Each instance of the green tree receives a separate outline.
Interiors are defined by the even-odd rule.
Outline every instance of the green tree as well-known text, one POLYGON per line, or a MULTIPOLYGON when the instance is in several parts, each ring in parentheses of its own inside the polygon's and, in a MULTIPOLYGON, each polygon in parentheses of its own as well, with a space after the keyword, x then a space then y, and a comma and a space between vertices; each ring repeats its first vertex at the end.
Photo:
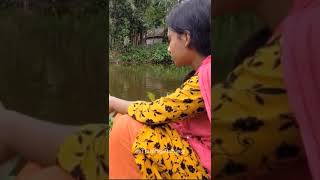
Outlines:
POLYGON ((112 0, 109 5, 110 15, 110 36, 110 40, 111 48, 120 51, 124 50, 125 47, 124 42, 126 38, 130 38, 130 46, 137 46, 143 44, 143 39, 148 29, 157 28, 155 27, 164 26, 165 22, 165 17, 168 12, 178 1, 176 0, 112 0))

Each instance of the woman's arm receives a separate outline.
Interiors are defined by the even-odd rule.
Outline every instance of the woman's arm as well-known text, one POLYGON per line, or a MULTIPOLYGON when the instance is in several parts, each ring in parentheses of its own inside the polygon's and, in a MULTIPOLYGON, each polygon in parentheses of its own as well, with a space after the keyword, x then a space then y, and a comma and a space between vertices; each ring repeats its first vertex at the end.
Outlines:
POLYGON ((131 104, 128 108, 128 114, 135 119, 140 122, 148 125, 152 125, 169 123, 177 121, 193 115, 197 113, 204 112, 205 110, 203 99, 201 95, 200 89, 198 81, 198 76, 193 76, 188 80, 180 87, 175 90, 175 92, 151 102, 138 101, 131 104))
MULTIPOLYGON (((13 152, 15 152, 20 155, 27 160, 36 162, 43 165, 54 165, 56 162, 56 157, 60 146, 64 141, 66 137, 70 135, 78 129, 75 126, 59 125, 48 122, 42 120, 38 120, 32 117, 13 111, 8 110, 0 107, 0 149, 2 146, 6 149, 9 149, 13 152)), ((5 156, 7 153, 11 153, 7 151, 3 151, 1 156, 5 156)))
POLYGON ((198 76, 193 76, 174 92, 164 97, 162 97, 152 102, 138 101, 128 101, 117 98, 109 95, 109 113, 114 111, 123 114, 128 114, 139 122, 144 123, 150 125, 168 123, 178 120, 191 115, 197 113, 205 111, 203 99, 201 95, 200 89, 198 81, 198 76))
POLYGON ((132 101, 128 101, 114 97, 109 95, 109 113, 113 112, 117 112, 123 114, 128 114, 128 107, 133 103, 132 101))

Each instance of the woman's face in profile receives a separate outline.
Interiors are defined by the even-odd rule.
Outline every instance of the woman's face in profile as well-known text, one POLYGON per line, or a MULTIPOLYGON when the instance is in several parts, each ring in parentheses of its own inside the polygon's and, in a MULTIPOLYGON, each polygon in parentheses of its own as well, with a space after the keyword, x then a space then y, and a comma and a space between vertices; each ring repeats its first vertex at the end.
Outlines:
POLYGON ((261 0, 213 0, 213 16, 230 15, 234 15, 243 12, 248 12, 253 11, 253 10, 255 7, 261 0))
POLYGON ((169 28, 168 31, 168 38, 169 42, 168 47, 168 52, 170 55, 175 65, 179 67, 182 66, 186 66, 191 65, 196 53, 195 51, 190 49, 188 46, 189 43, 187 39, 188 35, 184 34, 179 34, 169 28))

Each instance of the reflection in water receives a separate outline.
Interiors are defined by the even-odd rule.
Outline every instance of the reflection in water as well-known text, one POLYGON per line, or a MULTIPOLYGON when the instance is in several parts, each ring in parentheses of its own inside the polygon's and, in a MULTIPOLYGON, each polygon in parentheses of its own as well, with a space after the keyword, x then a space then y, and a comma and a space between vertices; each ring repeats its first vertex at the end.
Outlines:
POLYGON ((178 87, 182 84, 182 80, 185 75, 190 69, 184 68, 177 68, 173 66, 155 65, 148 64, 140 65, 127 65, 109 64, 109 91, 111 95, 125 99, 130 100, 148 100, 147 95, 147 91, 151 92, 155 94, 156 98, 163 96, 170 92, 172 92, 178 87))

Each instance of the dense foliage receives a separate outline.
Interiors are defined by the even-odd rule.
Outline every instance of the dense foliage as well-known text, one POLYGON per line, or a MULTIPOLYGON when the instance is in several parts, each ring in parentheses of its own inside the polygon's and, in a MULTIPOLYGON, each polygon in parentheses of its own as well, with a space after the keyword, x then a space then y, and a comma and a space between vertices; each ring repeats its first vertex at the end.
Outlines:
POLYGON ((159 43, 161 44, 156 44, 152 46, 148 47, 140 47, 142 46, 136 47, 131 47, 128 52, 124 53, 119 56, 119 60, 126 62, 137 63, 156 63, 167 64, 171 63, 171 60, 169 55, 167 51, 167 44, 163 43, 159 43))
POLYGON ((148 30, 159 27, 163 27, 165 24, 165 17, 169 10, 179 1, 175 0, 111 0, 109 3, 109 25, 110 31, 109 36, 110 42, 109 44, 111 49, 121 51, 129 44, 134 46, 143 45, 143 39, 146 34, 148 30))
POLYGON ((165 29, 165 18, 167 14, 174 5, 181 1, 175 0, 111 0, 109 3, 109 49, 114 52, 117 52, 121 54, 116 60, 121 60, 125 62, 137 62, 166 63, 171 62, 167 53, 167 46, 165 40, 166 32, 162 33, 164 39, 163 43, 155 45, 152 47, 146 47, 145 40, 147 34, 149 30, 153 30, 157 28, 161 28, 165 29))

